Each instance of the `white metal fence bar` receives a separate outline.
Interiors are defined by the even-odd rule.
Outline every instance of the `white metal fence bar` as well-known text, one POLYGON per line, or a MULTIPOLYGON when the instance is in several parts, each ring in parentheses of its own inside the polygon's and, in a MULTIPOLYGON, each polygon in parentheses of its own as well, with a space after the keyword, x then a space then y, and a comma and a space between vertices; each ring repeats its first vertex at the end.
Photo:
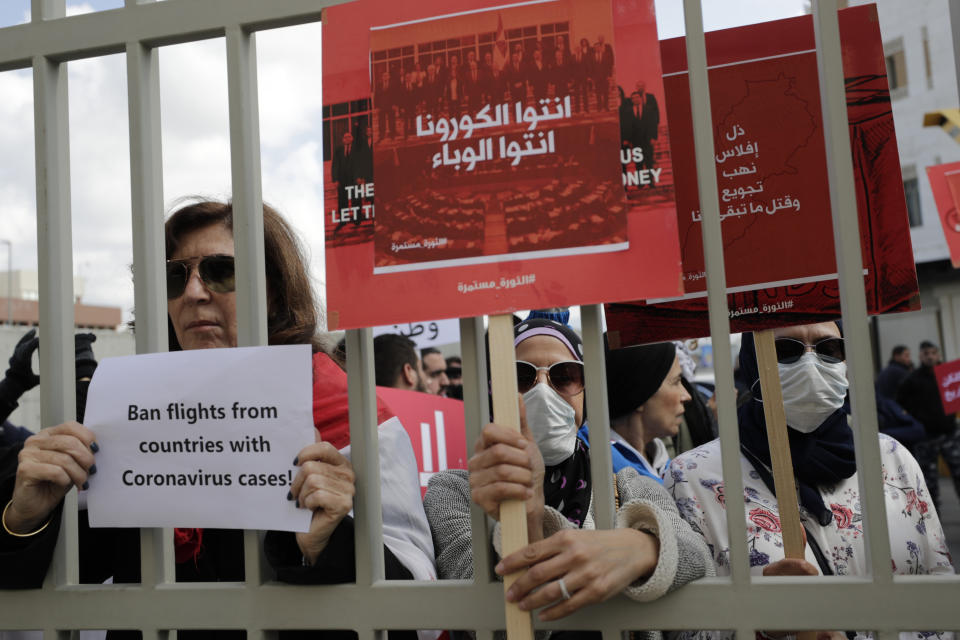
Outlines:
MULTIPOLYGON (((126 53, 127 71, 134 279, 135 308, 137 312, 135 338, 138 353, 164 352, 168 349, 167 315, 163 264, 165 260, 162 175, 162 152, 160 120, 158 51, 136 42, 129 42, 126 53)), ((173 535, 172 529, 142 529, 141 534, 141 580, 144 585, 175 582, 173 535)))
POLYGON ((597 529, 612 529, 615 522, 613 485, 610 474, 612 466, 612 454, 609 446, 600 446, 610 442, 610 429, 606 388, 606 378, 600 305, 583 305, 581 309, 582 332, 586 389, 585 394, 586 408, 586 420, 589 424, 591 446, 590 450, 591 480, 596 523, 597 529))
MULTIPOLYGON (((44 347, 38 355, 45 383, 41 387, 41 417, 43 424, 53 425, 75 418, 75 371, 73 353, 73 301, 72 228, 70 194, 68 91, 66 66, 35 55, 32 59, 34 95, 34 110, 39 290, 39 319, 44 347)), ((76 491, 72 489, 66 497, 59 539, 51 570, 45 582, 49 587, 77 583, 79 579, 77 534, 76 491)), ((32 17, 35 22, 60 18, 65 14, 65 0, 32 0, 32 17)))
MULTIPOLYGON (((460 319, 460 336, 465 419, 465 440, 468 456, 483 426, 490 421, 490 411, 487 378, 487 368, 483 321, 482 317, 460 319)), ((479 584, 492 582, 489 537, 486 513, 477 505, 471 505, 472 551, 473 555, 474 581, 479 584)))
MULTIPOLYGON (((233 204, 233 230, 236 260, 238 339, 239 346, 262 346, 268 343, 262 199, 255 35, 244 30, 238 24, 226 27, 227 70, 233 204)), ((268 578, 266 564, 262 559, 262 535, 255 531, 246 531, 244 535, 244 576, 249 586, 256 586, 268 578)), ((248 629, 248 640, 260 640, 262 633, 260 629, 248 629)))
POLYGON ((357 585, 372 585, 384 579, 384 566, 382 532, 382 514, 380 504, 380 480, 377 423, 377 414, 374 378, 372 333, 370 329, 348 330, 346 340, 350 411, 351 460, 356 474, 355 521, 357 585))
POLYGON ((864 535, 865 554, 876 584, 883 585, 892 583, 891 549, 887 524, 873 379, 872 351, 869 336, 857 207, 847 113, 847 104, 841 52, 836 0, 817 0, 813 3, 821 102, 823 115, 835 249, 839 279, 851 404, 855 418, 854 439, 861 501, 865 518, 864 535))
MULTIPOLYGON (((194 629, 245 628, 249 625, 267 629, 335 628, 380 628, 503 629, 503 586, 497 583, 472 585, 464 581, 431 582, 402 582, 395 586, 386 581, 368 588, 360 585, 311 586, 265 585, 258 589, 246 588, 243 583, 178 583, 151 591, 136 585, 82 585, 41 593, 34 590, 3 592, 0 597, 3 607, 3 629, 70 628, 83 629, 165 627, 194 629)), ((560 621, 534 624, 541 629, 734 629, 743 624, 765 629, 800 629, 815 625, 819 628, 900 630, 955 629, 959 623, 955 605, 959 590, 955 578, 928 576, 897 576, 893 585, 878 587, 868 578, 833 577, 804 579, 770 578, 742 589, 730 587, 729 582, 717 578, 698 581, 656 602, 640 604, 620 598, 597 604, 560 621)))
MULTIPOLYGON (((383 542, 376 398, 374 376, 372 329, 349 330, 346 337, 351 449, 351 458, 356 476, 356 492, 354 501, 356 581, 358 586, 371 586, 383 581, 385 576, 383 542)), ((383 640, 383 630, 390 626, 370 626, 368 617, 362 623, 351 627, 358 632, 359 640, 383 640)))
MULTIPOLYGON (((144 335, 137 340, 139 351, 163 350, 166 324, 161 266, 162 191, 156 46, 226 36, 238 266, 249 271, 239 287, 250 297, 237 305, 244 345, 265 343, 262 231, 254 31, 318 20, 326 0, 286 0, 269 4, 256 0, 173 0, 147 4, 126 0, 124 8, 64 19, 65 0, 32 0, 34 22, 0 30, 0 70, 34 67, 38 228, 44 337, 43 424, 56 424, 73 413, 72 303, 66 61, 111 53, 127 52, 130 99, 131 161, 138 319, 144 335)), ((247 583, 172 583, 172 542, 168 531, 159 544, 153 531, 143 532, 143 585, 77 585, 75 492, 68 495, 60 546, 45 590, 0 592, 0 628, 45 630, 48 637, 67 637, 66 629, 143 628, 149 637, 164 637, 168 629, 247 628, 258 638, 271 630, 330 627, 358 629, 362 638, 378 638, 384 629, 477 629, 482 640, 504 626, 501 584, 490 580, 485 516, 473 507, 475 582, 384 582, 382 531, 371 337, 368 329, 348 332, 351 437, 356 480, 357 585, 293 586, 266 583, 257 563, 261 545, 252 532, 246 536, 247 583)), ((870 352, 861 339, 849 341, 854 401, 859 419, 858 452, 866 506, 875 578, 765 579, 760 585, 749 580, 745 545, 732 545, 733 578, 703 580, 645 606, 617 598, 539 628, 603 631, 606 638, 623 629, 726 628, 746 634, 755 629, 877 629, 888 635, 898 630, 949 629, 960 626, 952 604, 960 595, 960 578, 891 576, 884 520, 878 450, 868 444, 877 434, 868 374, 861 374, 870 352)), ((688 54, 704 228, 711 329, 715 349, 726 494, 742 495, 729 344, 729 331, 700 2, 685 0, 688 54)), ((856 209, 833 201, 844 314, 848 328, 866 318, 860 271, 856 209), (851 243, 857 253, 843 252, 843 243, 851 243)), ((462 320, 468 448, 488 418, 481 318, 462 320)), ((583 307, 584 336, 588 365, 588 398, 596 443, 608 437, 602 370, 599 374, 599 319, 596 307, 583 307)), ((847 138, 839 51, 832 35, 820 43, 821 64, 833 74, 831 111, 825 114, 825 128, 847 138)), ((743 503, 727 501, 730 540, 746 540, 743 503)), ((835 3, 816 5, 817 20, 836 26, 835 3)), ((597 493, 599 511, 606 510, 610 499, 597 493)))
MULTIPOLYGON (((743 496, 740 457, 738 423, 735 402, 724 257, 715 158, 714 139, 701 0, 684 0, 687 58, 692 111, 705 262, 707 282, 709 318, 714 357, 724 489, 727 496, 743 496)), ((725 500, 728 531, 731 579, 735 588, 744 589, 750 580, 746 540, 745 510, 742 499, 725 500)), ((738 624, 736 630, 743 638, 753 630, 738 624)))

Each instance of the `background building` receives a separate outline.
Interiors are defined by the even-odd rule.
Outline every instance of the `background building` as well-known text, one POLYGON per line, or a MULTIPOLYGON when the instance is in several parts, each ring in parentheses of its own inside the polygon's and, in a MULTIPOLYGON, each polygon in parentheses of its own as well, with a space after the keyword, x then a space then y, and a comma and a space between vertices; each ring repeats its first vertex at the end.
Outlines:
MULTIPOLYGON (((922 309, 917 312, 879 317, 874 322, 877 367, 883 366, 895 344, 906 344, 916 353, 919 342, 926 338, 942 344, 947 359, 960 358, 960 274, 951 267, 946 242, 925 170, 927 166, 960 160, 960 146, 939 127, 923 128, 923 115, 928 112, 958 106, 958 90, 948 0, 876 0, 884 48, 911 232, 911 237, 920 283, 922 309)), ((870 4, 867 0, 849 0, 848 5, 870 4)))

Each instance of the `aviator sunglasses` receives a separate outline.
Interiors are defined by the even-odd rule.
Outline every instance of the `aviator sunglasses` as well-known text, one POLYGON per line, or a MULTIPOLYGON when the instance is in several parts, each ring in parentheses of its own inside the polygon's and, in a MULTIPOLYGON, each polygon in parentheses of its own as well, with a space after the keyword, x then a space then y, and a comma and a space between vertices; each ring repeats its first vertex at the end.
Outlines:
POLYGON ((235 291, 235 276, 234 257, 229 255, 217 254, 200 257, 166 260, 167 299, 172 300, 180 297, 184 292, 190 277, 191 268, 195 265, 200 278, 203 283, 212 293, 227 293, 235 291))
POLYGON ((548 367, 536 367, 532 363, 517 360, 516 364, 518 388, 520 393, 525 393, 534 387, 537 382, 538 372, 542 370, 547 372, 548 383, 561 395, 572 396, 584 390, 584 368, 582 362, 572 361, 563 361, 555 363, 548 367))
POLYGON ((789 364, 799 361, 808 347, 813 349, 819 359, 826 363, 838 363, 845 360, 845 351, 843 339, 832 337, 820 340, 813 344, 807 344, 793 338, 779 338, 775 340, 775 344, 778 363, 789 364))

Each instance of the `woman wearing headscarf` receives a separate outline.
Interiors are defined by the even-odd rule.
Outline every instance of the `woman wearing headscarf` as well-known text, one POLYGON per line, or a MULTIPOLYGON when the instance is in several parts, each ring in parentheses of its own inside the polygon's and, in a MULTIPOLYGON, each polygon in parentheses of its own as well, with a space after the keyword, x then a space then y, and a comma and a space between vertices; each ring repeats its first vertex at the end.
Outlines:
MULTIPOLYGON (((614 471, 630 465, 640 473, 660 481, 670 460, 666 447, 661 439, 675 436, 684 417, 685 403, 692 399, 683 384, 682 368, 674 343, 657 343, 648 345, 633 346, 609 351, 606 356, 607 389, 614 471)), ((586 426, 580 431, 585 434, 586 426)))
MULTIPOLYGON (((751 570, 756 575, 868 575, 869 567, 863 543, 863 523, 852 432, 848 423, 847 382, 843 340, 837 323, 830 322, 775 330, 777 358, 793 465, 799 494, 800 514, 807 541, 805 560, 784 560, 779 511, 775 495, 753 334, 744 333, 739 357, 741 369, 752 385, 753 398, 738 409, 742 472, 751 570)), ((884 490, 894 572, 898 574, 953 573, 942 529, 917 463, 900 443, 881 433, 880 443, 884 490)), ((719 440, 715 440, 673 459, 665 481, 684 518, 707 539, 719 574, 729 574, 729 546, 719 440)))
MULTIPOLYGON (((497 424, 487 424, 477 442, 468 469, 443 472, 432 477, 424 502, 433 533, 440 578, 472 579, 470 501, 477 502, 492 519, 499 521, 499 506, 503 500, 518 499, 526 501, 530 545, 500 560, 495 569, 500 576, 533 566, 511 588, 506 597, 525 610, 551 605, 540 613, 542 621, 563 617, 588 604, 601 601, 621 592, 635 600, 652 600, 692 580, 712 573, 711 559, 702 539, 681 519, 670 497, 659 483, 627 466, 611 478, 617 494, 617 520, 615 530, 595 530, 588 445, 576 435, 583 422, 584 379, 580 338, 571 328, 551 320, 538 318, 522 322, 515 327, 518 388, 523 395, 520 433, 497 424)), ((500 522, 493 530, 493 547, 500 553, 500 522)))

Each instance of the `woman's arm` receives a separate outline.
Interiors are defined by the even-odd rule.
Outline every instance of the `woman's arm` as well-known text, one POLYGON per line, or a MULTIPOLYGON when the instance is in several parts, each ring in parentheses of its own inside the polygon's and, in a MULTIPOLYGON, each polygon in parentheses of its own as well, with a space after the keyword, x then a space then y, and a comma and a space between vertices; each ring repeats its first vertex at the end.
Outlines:
POLYGON ((473 568, 470 505, 470 489, 467 470, 449 470, 435 474, 430 480, 423 502, 433 539, 439 579, 473 579, 473 568))
POLYGON ((640 601, 653 600, 687 583, 702 577, 716 575, 711 553, 703 537, 692 529, 688 523, 681 517, 674 501, 662 485, 640 475, 633 468, 626 468, 616 475, 622 506, 618 513, 617 526, 649 531, 660 540, 659 554, 655 571, 647 580, 637 581, 624 591, 627 596, 640 601))

